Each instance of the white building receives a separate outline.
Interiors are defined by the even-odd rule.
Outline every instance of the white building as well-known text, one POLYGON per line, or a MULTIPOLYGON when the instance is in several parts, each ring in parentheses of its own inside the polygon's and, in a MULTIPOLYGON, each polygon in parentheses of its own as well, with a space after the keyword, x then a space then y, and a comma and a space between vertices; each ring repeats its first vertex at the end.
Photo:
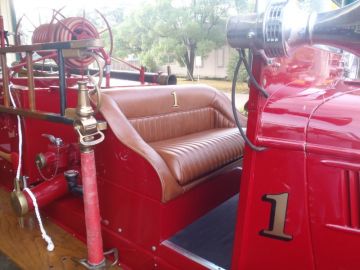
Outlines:
MULTIPOLYGON (((223 79, 227 77, 227 69, 229 61, 231 49, 229 46, 226 45, 218 49, 214 50, 205 58, 201 58, 201 64, 199 67, 195 66, 194 69, 194 78, 197 78, 199 76, 202 78, 218 78, 223 79)), ((173 63, 169 63, 170 68, 172 73, 178 76, 187 76, 187 71, 186 67, 181 67, 175 60, 173 63)), ((166 72, 167 70, 167 65, 165 65, 160 68, 161 71, 166 72)))

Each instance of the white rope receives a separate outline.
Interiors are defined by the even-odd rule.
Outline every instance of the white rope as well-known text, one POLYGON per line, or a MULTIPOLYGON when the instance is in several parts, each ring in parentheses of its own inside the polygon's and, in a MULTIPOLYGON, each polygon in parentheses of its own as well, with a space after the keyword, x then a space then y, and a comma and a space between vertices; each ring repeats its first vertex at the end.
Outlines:
MULTIPOLYGON (((18 146, 19 156, 18 165, 16 175, 17 182, 18 181, 20 180, 22 164, 22 146, 23 142, 22 139, 22 134, 21 119, 19 115, 17 115, 18 129, 19 147, 18 146)), ((16 108, 17 107, 12 94, 12 87, 10 84, 9 87, 10 91, 9 91, 11 102, 14 108, 16 108)))
POLYGON ((39 225, 41 233, 42 238, 46 241, 47 245, 47 250, 49 251, 53 251, 55 247, 53 242, 49 235, 46 232, 42 222, 36 198, 29 188, 25 188, 24 191, 26 191, 29 195, 33 203, 35 212, 39 225))
MULTIPOLYGON (((52 240, 47 234, 44 228, 41 218, 36 198, 32 192, 27 188, 22 189, 27 192, 32 200, 34 207, 37 219, 39 224, 40 230, 42 234, 42 238, 47 242, 47 250, 49 251, 53 251, 55 247, 52 241, 52 240)), ((23 140, 21 123, 21 119, 19 115, 17 115, 18 128, 19 146, 18 145, 19 156, 18 165, 16 175, 16 181, 20 181, 21 172, 22 164, 22 150, 23 140)), ((16 104, 12 94, 12 89, 13 89, 10 84, 9 90, 10 88, 11 90, 9 91, 10 95, 11 102, 14 108, 16 108, 16 104)))

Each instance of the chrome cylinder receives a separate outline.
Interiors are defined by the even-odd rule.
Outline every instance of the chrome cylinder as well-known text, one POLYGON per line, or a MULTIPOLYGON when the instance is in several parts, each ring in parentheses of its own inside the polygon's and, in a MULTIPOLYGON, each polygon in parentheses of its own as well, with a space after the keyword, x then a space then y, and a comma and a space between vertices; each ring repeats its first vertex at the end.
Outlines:
POLYGON ((284 1, 278 1, 272 0, 268 6, 265 12, 257 15, 253 14, 241 16, 233 17, 229 19, 227 27, 227 38, 230 46, 236 48, 249 48, 257 50, 263 50, 268 57, 280 57, 289 55, 292 50, 304 45, 326 45, 343 49, 360 56, 360 0, 343 8, 334 11, 321 13, 303 11, 294 0, 284 1))

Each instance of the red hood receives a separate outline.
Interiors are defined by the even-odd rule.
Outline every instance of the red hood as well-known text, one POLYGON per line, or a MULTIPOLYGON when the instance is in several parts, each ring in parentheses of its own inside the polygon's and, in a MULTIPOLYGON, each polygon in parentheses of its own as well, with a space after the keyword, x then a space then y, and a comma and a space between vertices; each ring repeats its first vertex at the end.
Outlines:
POLYGON ((339 91, 331 97, 327 99, 316 108, 310 118, 307 130, 307 144, 306 146, 307 152, 314 152, 354 158, 360 158, 360 83, 349 84, 343 83, 337 86, 337 89, 340 88, 348 91, 345 92, 339 91))
POLYGON ((360 156, 360 83, 349 83, 342 81, 335 82, 328 81, 328 84, 319 85, 311 87, 305 87, 296 82, 278 88, 267 101, 262 112, 259 132, 258 133, 258 142, 262 145, 281 148, 285 147, 304 151, 331 154, 345 156, 360 156))

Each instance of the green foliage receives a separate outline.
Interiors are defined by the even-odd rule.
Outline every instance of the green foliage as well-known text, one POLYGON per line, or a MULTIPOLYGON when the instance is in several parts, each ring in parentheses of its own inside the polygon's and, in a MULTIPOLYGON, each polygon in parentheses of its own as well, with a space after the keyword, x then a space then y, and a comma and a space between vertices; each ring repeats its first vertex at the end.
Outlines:
POLYGON ((256 0, 234 0, 236 9, 239 14, 242 13, 244 13, 253 12, 255 9, 256 0))
MULTIPOLYGON (((232 50, 230 56, 229 62, 227 68, 227 79, 231 81, 233 80, 235 68, 239 59, 239 55, 236 50, 232 50)), ((248 74, 243 65, 240 68, 240 70, 238 76, 238 81, 241 82, 247 82, 248 78, 248 74)))
POLYGON ((137 55, 145 66, 152 65, 160 65, 166 63, 171 59, 175 59, 181 64, 185 63, 190 74, 192 75, 195 55, 199 55, 206 57, 209 52, 225 44, 225 27, 228 10, 231 7, 230 0, 192 0, 190 4, 174 5, 173 0, 158 0, 153 3, 145 2, 142 8, 125 17, 123 23, 113 30, 116 38, 114 56, 122 56, 133 53, 137 55))

